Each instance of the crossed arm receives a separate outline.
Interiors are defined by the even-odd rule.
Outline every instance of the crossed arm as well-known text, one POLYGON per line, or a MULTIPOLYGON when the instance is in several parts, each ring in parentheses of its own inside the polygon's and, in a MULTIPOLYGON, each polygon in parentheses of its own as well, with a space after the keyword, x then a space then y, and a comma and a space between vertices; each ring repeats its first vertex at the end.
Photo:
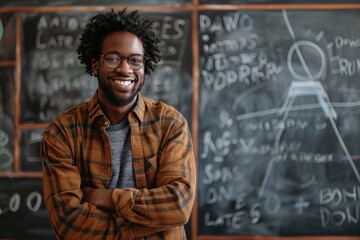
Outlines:
POLYGON ((179 150, 184 145, 188 147, 187 143, 175 140, 165 148, 159 161, 163 163, 159 168, 156 174, 158 179, 153 189, 107 189, 103 187, 83 187, 79 170, 70 154, 72 150, 70 146, 63 141, 64 136, 59 137, 50 132, 44 132, 41 153, 43 160, 44 199, 54 231, 59 239, 101 239, 105 236, 113 236, 114 239, 139 238, 185 224, 190 216, 195 196, 196 176, 196 168, 193 154, 187 153, 188 149, 179 150))

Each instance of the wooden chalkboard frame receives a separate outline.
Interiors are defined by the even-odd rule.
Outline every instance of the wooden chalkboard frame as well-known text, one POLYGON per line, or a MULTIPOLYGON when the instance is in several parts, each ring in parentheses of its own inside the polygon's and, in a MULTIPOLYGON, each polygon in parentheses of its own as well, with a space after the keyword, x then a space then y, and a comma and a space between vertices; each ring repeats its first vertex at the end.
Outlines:
MULTIPOLYGON (((200 84, 199 67, 198 12, 204 10, 215 11, 238 10, 256 10, 260 11, 288 9, 289 10, 327 10, 331 9, 335 10, 344 9, 360 9, 360 4, 350 4, 336 3, 332 4, 328 3, 324 3, 320 4, 315 2, 308 4, 290 4, 285 3, 277 4, 199 4, 199 0, 193 0, 192 5, 178 6, 127 6, 129 10, 152 11, 189 11, 192 15, 192 40, 193 48, 192 57, 193 61, 192 76, 193 79, 192 84, 193 93, 192 100, 192 130, 196 156, 198 155, 198 149, 197 145, 198 141, 199 120, 198 105, 199 98, 198 93, 200 84)), ((16 44, 16 53, 15 60, 6 60, 0 61, 0 67, 5 66, 15 67, 16 83, 14 120, 15 132, 22 130, 42 129, 46 127, 47 123, 37 124, 20 124, 20 106, 21 58, 22 54, 21 43, 21 14, 27 12, 77 11, 82 12, 88 12, 105 11, 111 9, 121 9, 125 6, 75 6, 53 6, 49 7, 41 6, 19 7, 6 7, 0 8, 0 14, 5 13, 15 14, 16 18, 16 28, 14 29, 16 37, 15 46, 16 44)), ((323 240, 333 239, 334 240, 352 240, 359 239, 359 237, 345 236, 303 236, 291 237, 269 236, 212 236, 198 235, 197 203, 194 207, 191 222, 191 239, 198 240, 233 240, 237 239, 242 240, 247 240, 251 239, 256 240, 306 240, 310 239, 323 240)), ((0 178, 11 178, 15 179, 26 178, 37 179, 41 178, 41 172, 37 171, 21 171, 20 142, 20 134, 15 134, 14 139, 14 171, 0 172, 0 178)))

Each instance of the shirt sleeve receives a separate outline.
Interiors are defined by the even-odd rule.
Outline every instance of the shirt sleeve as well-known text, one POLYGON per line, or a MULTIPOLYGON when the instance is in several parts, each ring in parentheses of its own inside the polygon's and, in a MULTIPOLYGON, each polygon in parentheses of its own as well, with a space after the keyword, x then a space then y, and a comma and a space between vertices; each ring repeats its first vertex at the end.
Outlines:
MULTIPOLYGON (((150 188, 137 189, 115 189, 113 192, 113 201, 116 206, 117 214, 128 221, 141 224, 148 227, 171 227, 184 225, 189 219, 195 198, 196 188, 196 166, 191 136, 188 127, 187 122, 184 120, 172 125, 170 130, 166 133, 167 139, 164 147, 158 151, 157 156, 159 164, 154 182, 150 184, 156 187, 150 188)), ((156 138, 148 141, 155 142, 156 138)), ((153 181, 149 178, 148 181, 153 181)))
POLYGON ((81 189, 81 177, 77 168, 71 156, 70 148, 63 142, 59 141, 60 137, 45 131, 43 137, 41 148, 41 155, 43 162, 43 183, 44 199, 48 212, 51 224, 58 239, 101 239, 103 234, 111 234, 115 236, 120 234, 119 227, 125 226, 124 221, 121 217, 115 215, 109 212, 103 211, 90 204, 81 201, 83 196, 81 189))

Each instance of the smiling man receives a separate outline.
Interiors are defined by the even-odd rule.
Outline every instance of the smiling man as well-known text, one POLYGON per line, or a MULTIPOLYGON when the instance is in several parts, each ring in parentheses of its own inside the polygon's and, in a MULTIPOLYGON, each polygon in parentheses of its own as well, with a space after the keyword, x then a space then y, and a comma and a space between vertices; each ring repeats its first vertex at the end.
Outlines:
POLYGON ((91 19, 81 37, 78 51, 79 59, 85 66, 86 72, 98 78, 98 88, 91 99, 66 111, 50 124, 44 133, 41 148, 41 154, 43 161, 43 179, 44 197, 51 224, 57 239, 186 239, 184 225, 189 219, 195 198, 196 188, 196 167, 191 137, 186 119, 176 109, 164 103, 143 97, 140 92, 145 80, 145 76, 152 72, 161 58, 158 39, 151 28, 152 22, 142 18, 138 12, 125 10, 117 12, 113 11, 98 14, 91 19))

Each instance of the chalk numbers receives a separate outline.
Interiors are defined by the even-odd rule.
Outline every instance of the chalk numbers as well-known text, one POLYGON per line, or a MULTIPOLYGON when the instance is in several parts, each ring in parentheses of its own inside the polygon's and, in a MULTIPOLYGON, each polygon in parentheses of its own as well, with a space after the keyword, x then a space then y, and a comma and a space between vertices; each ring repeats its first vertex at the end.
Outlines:
MULTIPOLYGON (((26 209, 27 209, 32 212, 36 212, 40 209, 42 202, 42 194, 36 191, 33 191, 27 195, 25 201, 26 209)), ((19 193, 15 193, 13 194, 12 194, 8 202, 8 205, 4 207, 0 207, 0 215, 11 212, 18 212, 21 206, 21 196, 19 193)))

